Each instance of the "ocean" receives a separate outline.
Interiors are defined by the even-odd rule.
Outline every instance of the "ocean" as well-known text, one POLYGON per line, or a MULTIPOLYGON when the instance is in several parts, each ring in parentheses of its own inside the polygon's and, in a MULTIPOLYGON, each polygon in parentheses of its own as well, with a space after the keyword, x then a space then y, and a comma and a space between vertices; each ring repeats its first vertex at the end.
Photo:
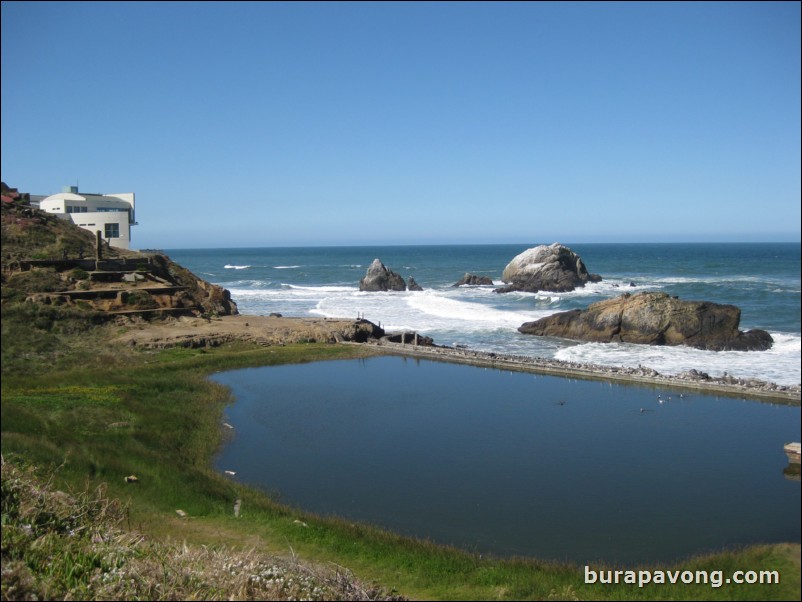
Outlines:
POLYGON ((783 385, 798 385, 802 381, 800 319, 800 243, 566 244, 581 257, 590 272, 602 275, 602 281, 568 293, 494 293, 495 286, 453 287, 466 272, 491 278, 500 286, 503 268, 515 256, 535 244, 411 246, 287 247, 164 250, 168 256, 200 277, 229 290, 241 313, 255 315, 281 314, 285 316, 351 318, 362 316, 390 331, 413 330, 433 338, 436 344, 471 348, 476 350, 605 365, 652 368, 663 374, 677 374, 694 368, 714 376, 731 375, 740 378, 755 378, 783 385), (775 340, 771 350, 759 352, 714 352, 688 348, 622 344, 580 343, 517 333, 519 325, 558 312, 578 308, 628 292, 663 291, 686 300, 701 300, 734 305, 741 309, 741 330, 756 328, 767 330, 775 340), (375 257, 406 279, 413 277, 425 290, 418 292, 361 293, 357 285, 375 257))

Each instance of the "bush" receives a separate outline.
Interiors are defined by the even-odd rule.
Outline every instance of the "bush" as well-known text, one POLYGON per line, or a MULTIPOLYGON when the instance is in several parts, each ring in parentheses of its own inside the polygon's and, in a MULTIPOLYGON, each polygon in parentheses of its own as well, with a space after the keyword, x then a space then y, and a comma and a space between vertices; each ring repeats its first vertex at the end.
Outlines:
POLYGON ((132 291, 126 298, 127 305, 140 309, 155 309, 159 307, 158 303, 153 298, 149 293, 142 291, 132 291))
POLYGON ((63 289, 64 285, 63 281, 53 268, 40 268, 16 274, 10 277, 8 282, 10 286, 19 290, 27 294, 43 292, 55 292, 63 289))
POLYGON ((89 279, 89 273, 81 268, 74 268, 70 273, 70 277, 74 280, 81 281, 89 279))

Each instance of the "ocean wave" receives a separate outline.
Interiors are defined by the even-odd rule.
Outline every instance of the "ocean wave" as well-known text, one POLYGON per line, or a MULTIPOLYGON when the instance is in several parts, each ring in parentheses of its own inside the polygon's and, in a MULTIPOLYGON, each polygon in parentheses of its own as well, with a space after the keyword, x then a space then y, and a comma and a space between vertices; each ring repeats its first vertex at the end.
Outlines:
POLYGON ((245 269, 252 267, 253 266, 247 265, 235 265, 227 264, 223 267, 226 269, 234 269, 238 270, 245 269))
POLYGON ((251 288, 247 288, 243 289, 239 288, 230 288, 229 290, 235 302, 239 303, 239 299, 249 297, 249 298, 272 297, 286 297, 285 293, 279 289, 251 288))
POLYGON ((549 300, 553 302, 588 297, 593 298, 597 297, 608 298, 616 297, 626 293, 640 292, 657 288, 653 285, 632 283, 635 285, 629 284, 633 281, 607 280, 602 282, 588 283, 583 287, 579 287, 571 291, 556 292, 548 291, 529 292, 525 291, 516 291, 502 294, 505 296, 509 295, 521 298, 534 298, 540 300, 549 300))
POLYGON ((301 265, 291 265, 283 266, 285 265, 280 265, 278 266, 273 266, 273 269, 296 269, 302 267, 301 265))
POLYGON ((802 335, 798 334, 771 332, 771 335, 774 340, 774 343, 772 347, 768 352, 772 352, 782 354, 790 354, 795 353, 798 357, 802 350, 802 335))
POLYGON ((239 292, 253 290, 261 290, 271 285, 273 281, 267 280, 244 279, 220 283, 222 287, 228 289, 233 295, 235 290, 239 292))
POLYGON ((800 339, 798 335, 771 333, 776 342, 772 349, 765 351, 709 351, 680 346, 654 346, 619 343, 590 343, 568 346, 557 351, 553 356, 559 360, 608 366, 647 367, 664 374, 676 375, 693 369, 700 370, 717 377, 729 375, 739 378, 754 378, 783 385, 799 385, 802 374, 799 362, 800 339))
POLYGON ((320 292, 324 293, 341 292, 346 293, 359 292, 356 287, 338 286, 334 285, 312 286, 304 286, 282 283, 282 286, 293 291, 299 291, 320 292))
POLYGON ((761 276, 744 275, 742 276, 728 275, 726 276, 698 276, 694 277, 670 276, 653 278, 652 282, 663 284, 696 284, 713 285, 742 284, 750 284, 780 286, 787 284, 787 280, 761 276))
POLYGON ((523 313, 501 310, 483 304, 449 298, 436 292, 425 291, 407 297, 407 305, 423 314, 440 318, 447 318, 453 321, 483 322, 499 326, 519 327, 525 321, 536 319, 532 313, 523 313))
POLYGON ((501 310, 478 302, 449 298, 450 291, 438 291, 430 290, 421 292, 363 292, 353 291, 348 294, 338 293, 323 296, 310 311, 311 314, 335 318, 347 318, 359 314, 374 322, 380 322, 386 330, 413 330, 426 334, 446 331, 467 334, 490 330, 500 329, 506 332, 511 331, 524 322, 539 317, 543 312, 522 313, 501 310))

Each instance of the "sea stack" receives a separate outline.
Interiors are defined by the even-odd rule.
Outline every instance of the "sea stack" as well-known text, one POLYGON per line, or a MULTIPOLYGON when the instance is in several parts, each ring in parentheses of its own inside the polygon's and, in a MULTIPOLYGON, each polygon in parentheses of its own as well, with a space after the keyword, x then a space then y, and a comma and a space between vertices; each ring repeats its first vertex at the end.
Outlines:
POLYGON ((527 250, 513 258, 503 271, 502 280, 508 285, 495 291, 501 293, 517 291, 530 292, 548 291, 553 292, 567 292, 579 287, 584 287, 587 282, 601 282, 601 276, 589 273, 580 257, 569 248, 559 243, 548 245, 541 245, 527 250))
POLYGON ((359 287, 360 291, 376 292, 377 291, 406 291, 407 287, 403 278, 398 274, 390 270, 377 258, 370 264, 365 276, 360 280, 359 287))

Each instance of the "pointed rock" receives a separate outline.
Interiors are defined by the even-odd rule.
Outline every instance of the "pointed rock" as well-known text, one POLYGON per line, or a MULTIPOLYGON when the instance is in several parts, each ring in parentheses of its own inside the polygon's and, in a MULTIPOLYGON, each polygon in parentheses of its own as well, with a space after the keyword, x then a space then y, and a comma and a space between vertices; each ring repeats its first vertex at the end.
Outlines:
POLYGON ((365 276, 360 281, 359 290, 372 292, 379 291, 405 291, 407 288, 403 278, 398 274, 390 270, 377 258, 370 264, 365 276))

